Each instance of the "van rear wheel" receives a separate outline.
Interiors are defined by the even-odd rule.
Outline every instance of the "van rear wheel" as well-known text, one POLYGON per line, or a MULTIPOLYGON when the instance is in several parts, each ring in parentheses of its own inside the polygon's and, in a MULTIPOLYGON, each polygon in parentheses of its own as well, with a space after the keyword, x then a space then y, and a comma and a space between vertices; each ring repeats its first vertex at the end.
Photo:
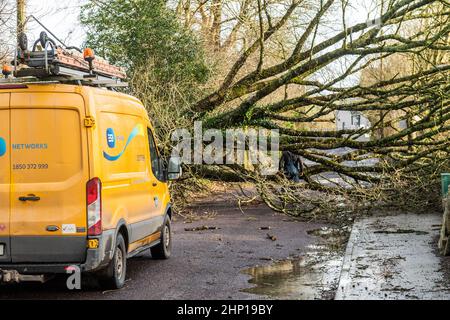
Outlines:
POLYGON ((151 248, 151 253, 153 258, 156 259, 169 259, 171 255, 172 243, 172 237, 171 224, 170 217, 166 216, 162 229, 160 239, 160 243, 157 245, 151 248))
POLYGON ((127 263, 127 256, 125 242, 121 233, 117 237, 116 246, 113 258, 106 269, 102 271, 99 278, 101 286, 106 289, 114 290, 116 289, 120 289, 124 286, 126 277, 127 263))

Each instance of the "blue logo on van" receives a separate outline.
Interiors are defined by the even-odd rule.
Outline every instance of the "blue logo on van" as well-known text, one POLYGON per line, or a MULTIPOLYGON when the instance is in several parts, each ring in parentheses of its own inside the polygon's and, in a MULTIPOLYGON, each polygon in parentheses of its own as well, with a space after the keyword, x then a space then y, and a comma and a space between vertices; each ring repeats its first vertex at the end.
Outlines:
POLYGON ((107 139, 108 147, 111 148, 115 148, 116 144, 116 137, 113 129, 112 128, 108 128, 106 133, 107 135, 107 139))
POLYGON ((4 139, 0 137, 0 157, 4 155, 6 152, 6 141, 4 139))
POLYGON ((116 161, 122 157, 122 156, 125 152, 127 148, 134 138, 138 136, 145 136, 145 130, 143 125, 141 124, 137 124, 133 129, 129 136, 123 149, 119 154, 114 156, 109 154, 104 151, 103 154, 104 158, 108 160, 109 161, 116 161))

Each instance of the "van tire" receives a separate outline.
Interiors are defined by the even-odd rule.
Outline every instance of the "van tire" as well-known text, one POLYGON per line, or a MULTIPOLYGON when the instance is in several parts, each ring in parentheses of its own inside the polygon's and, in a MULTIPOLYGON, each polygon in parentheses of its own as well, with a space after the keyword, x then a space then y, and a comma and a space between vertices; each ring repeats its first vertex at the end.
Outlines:
POLYGON ((109 263, 107 267, 103 270, 99 276, 99 280, 102 287, 103 288, 111 290, 122 289, 125 283, 127 267, 127 252, 125 242, 122 234, 119 233, 117 237, 115 249, 113 259, 109 263))
POLYGON ((151 250, 152 258, 157 259, 169 259, 171 255, 172 245, 172 233, 170 217, 166 215, 166 217, 163 224, 159 244, 151 248, 151 250))

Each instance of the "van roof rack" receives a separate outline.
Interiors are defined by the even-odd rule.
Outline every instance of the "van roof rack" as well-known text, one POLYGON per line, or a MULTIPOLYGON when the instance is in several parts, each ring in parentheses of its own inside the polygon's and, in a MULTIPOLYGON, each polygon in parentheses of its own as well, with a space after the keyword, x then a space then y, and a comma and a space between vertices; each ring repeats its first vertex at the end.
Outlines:
POLYGON ((7 66, 2 69, 6 79, 0 83, 53 83, 57 82, 62 83, 75 83, 85 85, 110 88, 119 87, 128 87, 127 83, 123 82, 126 78, 126 73, 122 68, 110 64, 105 60, 95 57, 93 50, 88 48, 83 51, 75 47, 68 47, 49 30, 33 16, 29 16, 27 22, 31 17, 35 20, 54 37, 56 41, 49 37, 45 31, 41 32, 40 37, 34 43, 30 51, 28 47, 28 40, 26 34, 22 33, 18 35, 18 42, 15 57, 12 62, 13 68, 7 66), (15 78, 11 79, 8 77, 12 74, 15 78), (61 45, 56 45, 57 40, 61 45))
POLYGON ((72 84, 89 86, 105 88, 111 89, 116 88, 124 88, 128 87, 128 83, 122 81, 118 79, 117 80, 99 77, 98 76, 86 78, 82 77, 70 76, 64 76, 61 75, 57 76, 49 76, 45 78, 39 78, 34 76, 30 76, 15 78, 0 79, 0 87, 4 86, 13 85, 21 85, 23 86, 37 84, 72 84))

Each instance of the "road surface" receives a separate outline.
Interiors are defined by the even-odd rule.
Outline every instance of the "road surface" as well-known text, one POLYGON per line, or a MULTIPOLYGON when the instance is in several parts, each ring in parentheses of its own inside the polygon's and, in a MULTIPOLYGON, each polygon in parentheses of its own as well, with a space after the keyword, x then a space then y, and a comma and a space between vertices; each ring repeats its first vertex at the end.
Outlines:
POLYGON ((174 245, 172 258, 165 261, 152 260, 149 253, 130 259, 128 265, 128 274, 125 288, 115 291, 102 292, 93 278, 83 279, 82 291, 70 291, 66 289, 65 278, 59 278, 44 284, 24 284, 0 286, 0 299, 148 299, 263 299, 267 297, 241 291, 255 286, 248 281, 253 277, 243 271, 252 267, 271 264, 270 259, 283 260, 290 259, 294 262, 308 251, 309 246, 317 245, 324 241, 320 237, 309 235, 308 231, 323 227, 323 224, 298 222, 283 215, 279 215, 262 205, 244 208, 244 214, 231 203, 207 202, 196 208, 196 214, 203 215, 204 219, 190 223, 178 217, 174 224, 174 245), (202 231, 185 231, 186 228, 202 227, 206 225, 219 228, 218 230, 202 231), (267 234, 276 237, 276 242, 269 239, 267 234), (259 230, 268 226, 271 230, 259 230))

